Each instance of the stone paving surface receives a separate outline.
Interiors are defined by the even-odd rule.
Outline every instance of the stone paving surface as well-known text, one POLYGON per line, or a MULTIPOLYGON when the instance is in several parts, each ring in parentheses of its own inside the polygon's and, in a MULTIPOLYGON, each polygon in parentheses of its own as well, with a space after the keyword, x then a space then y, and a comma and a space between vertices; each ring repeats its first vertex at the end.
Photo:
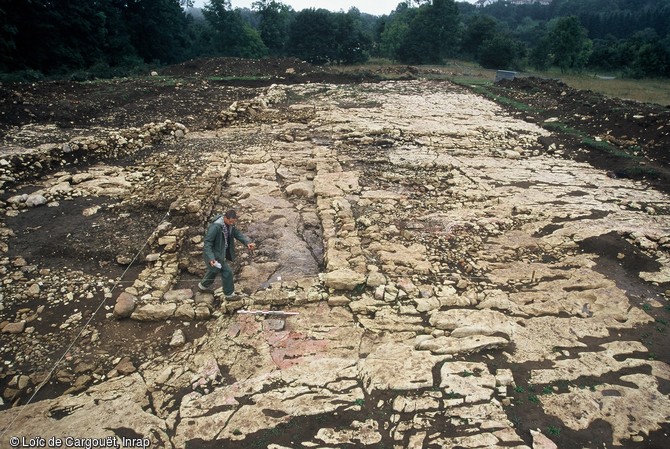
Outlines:
POLYGON ((447 83, 415 81, 354 85, 273 86, 263 93, 259 121, 189 134, 171 145, 193 154, 185 169, 188 184, 171 207, 170 222, 154 236, 156 264, 149 264, 126 291, 131 308, 126 316, 140 320, 207 320, 204 335, 147 360, 130 373, 100 381, 80 392, 0 411, 4 448, 10 436, 142 437, 161 448, 322 448, 341 447, 428 448, 495 448, 562 447, 640 447, 653 434, 656 442, 670 416, 670 367, 644 344, 644 329, 655 329, 651 313, 669 308, 661 289, 670 282, 670 198, 640 183, 608 177, 604 171, 548 153, 538 139, 548 131, 509 116, 493 103, 447 83), (259 244, 256 254, 242 254, 237 286, 249 295, 243 300, 219 305, 213 295, 194 294, 186 285, 201 273, 202 231, 210 212, 238 208, 243 230, 259 244), (619 246, 612 263, 626 272, 604 272, 596 248, 611 241, 619 246), (291 310, 300 315, 268 318, 236 314, 240 308, 291 310), (273 107, 289 99, 289 120, 281 119, 273 107), (630 256, 646 260, 636 269, 625 264, 630 256), (604 423, 610 431, 601 433, 593 426, 604 423))

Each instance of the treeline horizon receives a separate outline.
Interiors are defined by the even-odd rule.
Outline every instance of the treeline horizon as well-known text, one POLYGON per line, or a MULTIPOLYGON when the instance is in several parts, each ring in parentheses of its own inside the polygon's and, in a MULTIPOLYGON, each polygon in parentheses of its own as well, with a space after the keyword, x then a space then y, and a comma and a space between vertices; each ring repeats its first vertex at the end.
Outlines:
POLYGON ((148 70, 197 58, 220 57, 260 58, 267 57, 295 57, 313 64, 359 64, 374 58, 382 58, 404 64, 440 64, 455 58, 477 62, 484 68, 518 70, 530 67, 541 70, 557 67, 566 72, 604 71, 626 77, 670 77, 670 0, 554 0, 549 4, 517 4, 504 0, 482 7, 452 0, 410 0, 400 3, 389 14, 378 16, 362 13, 357 8, 338 12, 312 8, 295 11, 292 7, 275 0, 255 0, 251 9, 232 8, 229 0, 208 0, 203 9, 192 8, 192 0, 5 0, 0 7, 0 71, 4 81, 32 81, 48 78, 69 77, 73 81, 143 74, 148 70))

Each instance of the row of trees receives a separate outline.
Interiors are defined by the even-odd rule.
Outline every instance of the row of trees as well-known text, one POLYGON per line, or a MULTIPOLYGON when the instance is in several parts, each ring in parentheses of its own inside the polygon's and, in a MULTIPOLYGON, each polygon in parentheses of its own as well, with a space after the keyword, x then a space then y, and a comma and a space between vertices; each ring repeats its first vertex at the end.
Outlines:
POLYGON ((517 4, 502 0, 480 9, 466 6, 463 12, 471 18, 475 16, 488 16, 496 23, 487 25, 499 36, 513 41, 506 46, 520 49, 511 65, 527 63, 539 68, 556 65, 564 69, 581 70, 587 67, 596 70, 618 71, 633 77, 653 76, 658 77, 670 77, 670 0, 554 0, 549 5, 533 4, 517 4))
POLYGON ((97 72, 120 71, 140 66, 147 62, 173 63, 192 55, 188 52, 193 36, 188 17, 184 13, 180 0, 4 0, 0 5, 0 70, 7 72, 20 70, 48 74, 60 74, 82 69, 87 69, 97 72))
POLYGON ((197 57, 228 56, 255 58, 266 56, 294 56, 316 64, 364 62, 371 57, 382 57, 409 64, 439 63, 453 57, 472 59, 489 68, 519 69, 528 64, 538 68, 557 66, 564 70, 582 70, 587 67, 609 70, 623 70, 631 76, 670 76, 670 0, 554 0, 550 5, 532 4, 518 5, 510 1, 502 0, 482 8, 468 3, 451 0, 406 0, 388 15, 377 17, 362 13, 354 8, 346 12, 332 12, 322 9, 306 9, 298 12, 277 0, 257 0, 250 9, 232 9, 230 0, 209 0, 203 10, 193 9, 191 0, 4 0, 0 6, 0 72, 20 72, 24 75, 60 75, 77 71, 83 77, 120 75, 149 64, 170 64, 197 57))

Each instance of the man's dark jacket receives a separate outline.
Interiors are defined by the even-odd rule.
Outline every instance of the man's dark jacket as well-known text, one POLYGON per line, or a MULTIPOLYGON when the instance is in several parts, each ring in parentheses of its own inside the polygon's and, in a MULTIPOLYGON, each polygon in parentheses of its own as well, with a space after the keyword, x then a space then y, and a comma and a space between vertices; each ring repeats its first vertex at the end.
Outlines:
POLYGON ((225 240, 223 233, 224 220, 223 216, 218 215, 210 225, 204 239, 204 256, 205 262, 208 266, 211 260, 216 260, 223 263, 226 259, 232 261, 235 259, 234 241, 238 240, 247 246, 250 242, 250 239, 237 229, 235 225, 229 226, 228 243, 228 254, 226 254, 225 240))

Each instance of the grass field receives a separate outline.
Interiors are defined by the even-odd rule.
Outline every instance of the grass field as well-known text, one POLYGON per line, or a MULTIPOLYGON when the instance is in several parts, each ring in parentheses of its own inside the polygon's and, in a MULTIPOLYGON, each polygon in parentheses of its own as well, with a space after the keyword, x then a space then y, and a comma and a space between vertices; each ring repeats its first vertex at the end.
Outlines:
POLYGON ((565 75, 557 77, 570 86, 577 89, 586 90, 590 90, 601 93, 607 96, 638 101, 642 102, 659 104, 665 106, 670 106, 670 80, 666 79, 646 79, 642 80, 622 79, 605 80, 597 78, 596 75, 565 75))
MULTIPOLYGON (((576 89, 593 91, 609 97, 627 99, 647 103, 653 103, 665 106, 670 106, 670 79, 644 79, 640 80, 619 78, 609 79, 612 74, 587 72, 581 74, 561 73, 559 69, 552 69, 544 72, 530 70, 518 72, 519 76, 534 76, 544 78, 557 79, 576 89)), ((439 79, 447 79, 462 84, 476 85, 492 83, 495 77, 496 70, 484 69, 475 63, 455 60, 449 60, 445 65, 421 66, 422 78, 439 79), (425 71, 432 72, 426 75, 425 71)), ((372 59, 363 65, 340 66, 336 69, 344 72, 366 70, 384 72, 384 67, 399 66, 385 59, 372 59)), ((388 79, 393 79, 393 75, 390 73, 384 76, 388 79)))
MULTIPOLYGON (((563 74, 557 69, 543 72, 533 71, 522 71, 518 72, 520 76, 533 76, 556 79, 560 80, 572 88, 583 90, 589 90, 600 93, 609 97, 626 99, 642 102, 659 104, 665 106, 670 106, 670 79, 645 79, 641 80, 617 78, 613 79, 603 79, 598 77, 599 74, 592 73, 572 74, 563 74)), ((486 82, 492 82, 495 78, 495 70, 483 69, 475 64, 466 62, 452 61, 443 67, 452 71, 454 75, 448 75, 447 78, 460 83, 480 84, 486 82)))

